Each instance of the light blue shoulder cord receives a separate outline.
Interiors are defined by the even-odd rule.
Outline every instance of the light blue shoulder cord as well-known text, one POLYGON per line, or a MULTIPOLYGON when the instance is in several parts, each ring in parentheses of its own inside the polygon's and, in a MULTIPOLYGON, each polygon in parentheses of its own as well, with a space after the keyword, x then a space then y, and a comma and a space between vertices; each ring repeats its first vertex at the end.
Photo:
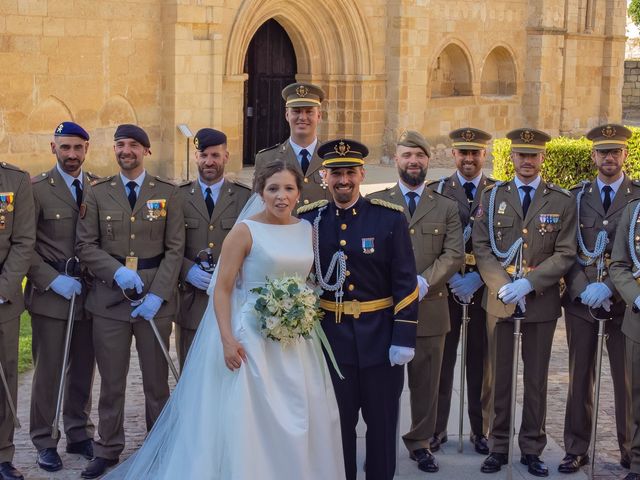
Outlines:
MULTIPOLYGON (((597 259, 598 263, 597 267, 600 271, 604 269, 604 261, 603 254, 609 241, 607 233, 604 229, 598 232, 595 243, 593 252, 589 251, 586 246, 582 235, 580 226, 578 223, 577 230, 577 240, 579 252, 586 257, 586 261, 578 254, 577 259, 578 263, 583 266, 591 266, 597 259)), ((577 218, 580 219, 581 200, 584 194, 586 189, 590 184, 590 182, 585 180, 586 181, 582 181, 582 189, 577 195, 576 201, 577 203, 577 218)))
POLYGON ((633 272, 633 277, 637 279, 640 277, 640 261, 636 253, 635 246, 635 231, 638 219, 640 212, 640 203, 639 201, 634 210, 631 220, 628 236, 628 243, 630 256, 636 271, 633 272))
POLYGON ((488 224, 490 244, 492 251, 497 258, 501 260, 501 265, 504 269, 509 265, 516 255, 523 243, 523 238, 519 237, 509 248, 506 252, 500 251, 496 245, 493 225, 494 219, 494 214, 495 198, 499 187, 506 183, 500 181, 495 183, 495 185, 491 191, 489 201, 488 224))

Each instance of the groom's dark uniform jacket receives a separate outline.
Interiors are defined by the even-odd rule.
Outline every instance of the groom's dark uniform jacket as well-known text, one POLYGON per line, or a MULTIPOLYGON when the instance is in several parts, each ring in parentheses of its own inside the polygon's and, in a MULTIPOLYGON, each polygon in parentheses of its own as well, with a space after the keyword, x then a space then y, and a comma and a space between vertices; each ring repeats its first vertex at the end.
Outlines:
MULTIPOLYGON (((389 351, 391 345, 415 347, 418 310, 418 293, 416 269, 406 218, 399 207, 382 201, 360 198, 353 206, 345 210, 324 200, 302 207, 298 211, 300 217, 313 223, 319 214, 317 248, 322 272, 325 276, 334 252, 342 250, 346 258, 346 275, 343 287, 342 306, 336 303, 334 292, 324 291, 321 297, 321 307, 325 313, 322 324, 338 364, 346 379, 340 380, 331 368, 340 413, 346 476, 347 480, 356 480, 356 454, 355 429, 361 409, 367 424, 367 480, 387 480, 393 477, 395 466, 395 443, 398 402, 404 382, 404 366, 390 366, 389 351)), ((337 275, 334 271, 328 283, 334 283, 337 275)))

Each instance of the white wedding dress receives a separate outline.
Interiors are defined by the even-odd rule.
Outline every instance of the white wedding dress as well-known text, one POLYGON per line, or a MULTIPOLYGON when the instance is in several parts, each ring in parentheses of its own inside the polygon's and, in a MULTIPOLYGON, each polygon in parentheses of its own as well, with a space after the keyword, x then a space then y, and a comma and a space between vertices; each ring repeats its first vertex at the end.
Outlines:
POLYGON ((210 302, 188 357, 182 377, 151 432, 138 452, 108 475, 106 479, 257 480, 338 480, 345 478, 338 409, 328 369, 318 338, 303 339, 283 349, 280 343, 263 338, 259 332, 254 308, 255 296, 250 289, 264 284, 265 279, 295 274, 306 279, 313 260, 311 225, 304 221, 289 225, 275 225, 243 220, 250 230, 253 242, 251 250, 244 262, 236 287, 232 304, 232 326, 237 339, 245 348, 248 359, 238 370, 231 372, 225 366, 216 318, 210 302))

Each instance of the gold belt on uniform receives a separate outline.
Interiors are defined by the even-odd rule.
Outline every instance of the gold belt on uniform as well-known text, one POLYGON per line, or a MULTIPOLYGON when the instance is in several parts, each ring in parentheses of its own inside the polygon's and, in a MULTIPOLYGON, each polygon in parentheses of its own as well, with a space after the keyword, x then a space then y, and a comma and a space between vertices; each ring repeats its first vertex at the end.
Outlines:
POLYGON ((340 323, 338 319, 343 314, 351 315, 356 319, 358 319, 361 313, 367 313, 385 309, 393 306, 393 297, 386 297, 386 298, 367 301, 361 301, 355 300, 338 303, 320 298, 320 307, 324 310, 336 313, 336 323, 340 323))
POLYGON ((465 253, 465 265, 474 266, 476 265, 476 262, 475 255, 471 253, 465 253))
MULTIPOLYGON (((505 268, 506 272, 510 275, 514 275, 516 272, 515 266, 514 265, 510 265, 505 268)), ((534 268, 536 267, 527 267, 523 266, 522 269, 524 274, 526 274, 536 269, 534 268)))
MULTIPOLYGON (((605 267, 607 267, 608 268, 610 266, 611 260, 610 258, 605 258, 605 267)), ((580 258, 584 261, 588 261, 589 259, 590 258, 582 254, 579 254, 580 258)), ((596 260, 593 265, 598 261, 596 260)))

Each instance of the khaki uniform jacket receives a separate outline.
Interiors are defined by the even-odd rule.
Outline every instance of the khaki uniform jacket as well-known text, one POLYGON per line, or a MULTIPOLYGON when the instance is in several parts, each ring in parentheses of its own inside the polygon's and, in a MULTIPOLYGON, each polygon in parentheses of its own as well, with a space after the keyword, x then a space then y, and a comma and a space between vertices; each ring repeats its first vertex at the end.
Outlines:
POLYGON ((24 301, 22 289, 22 281, 28 270, 31 262, 36 236, 33 197, 30 178, 27 173, 5 162, 0 162, 0 195, 13 194, 11 206, 0 204, 0 296, 8 301, 0 306, 0 323, 11 320, 20 315, 24 309, 24 301))
MULTIPOLYGON (((27 275, 28 279, 25 291, 25 301, 27 310, 32 313, 67 321, 70 301, 48 288, 51 282, 61 273, 45 261, 56 262, 63 262, 75 256, 76 225, 80 209, 55 165, 51 170, 34 177, 32 181, 35 209, 36 233, 36 244, 31 266, 27 275)), ((87 286, 83 284, 83 294, 75 298, 75 321, 84 321, 83 306, 87 286)), ((87 195, 88 190, 97 177, 83 171, 83 196, 87 195)))
POLYGON ((176 315, 178 308, 178 295, 176 287, 184 253, 185 228, 181 197, 177 186, 167 181, 150 175, 147 171, 133 211, 130 207, 120 175, 105 178, 95 184, 84 196, 83 212, 80 216, 77 227, 76 255, 96 277, 93 287, 88 293, 86 303, 87 310, 98 316, 129 322, 140 320, 129 317, 133 309, 125 298, 114 280, 115 273, 123 264, 113 257, 125 258, 131 256, 147 259, 163 255, 158 268, 137 270, 144 284, 143 293, 151 292, 165 300, 155 318, 176 315), (148 200, 165 200, 165 215, 151 215, 148 200))
POLYGON ((640 313, 634 308, 634 302, 640 294, 640 283, 632 274, 637 270, 632 261, 629 250, 629 237, 630 229, 633 228, 634 244, 636 256, 640 257, 640 223, 636 222, 633 227, 631 225, 631 218, 635 209, 638 204, 638 200, 633 200, 625 208, 620 218, 611 256, 612 261, 609 270, 612 281, 627 306, 625 312, 622 327, 622 332, 635 343, 640 343, 640 313))
POLYGON ((447 289, 446 284, 453 274, 462 267, 464 258, 462 230, 457 207, 453 201, 425 187, 413 216, 410 217, 404 195, 397 184, 380 192, 371 193, 370 197, 385 200, 404 207, 404 211, 409 223, 409 230, 418 274, 425 278, 429 286, 428 293, 419 304, 417 337, 426 336, 445 335, 450 329, 450 323, 448 314, 447 289))
MULTIPOLYGON (((589 251, 593 251, 598 233, 604 229, 608 233, 609 242, 605 248, 605 259, 609 262, 620 217, 625 207, 631 200, 640 198, 640 181, 632 181, 626 175, 605 215, 599 189, 595 180, 586 189, 581 201, 579 225, 585 245, 589 251)), ((586 268, 576 261, 565 276, 565 280, 567 288, 563 297, 563 305, 565 309, 573 314, 591 322, 595 321, 586 308, 578 299, 589 283, 597 282, 597 271, 596 262, 586 268)), ((611 312, 613 317, 623 317, 626 306, 618 294, 611 278, 605 269, 603 282, 613 292, 611 312)), ((583 186, 579 186, 571 190, 575 200, 583 186)))
POLYGON ((488 225, 490 195, 493 188, 497 189, 494 208, 494 230, 497 248, 504 253, 521 236, 523 240, 523 265, 527 270, 526 276, 534 290, 526 296, 526 312, 524 322, 543 322, 557 319, 561 316, 559 282, 576 260, 576 209, 575 202, 570 193, 554 185, 541 181, 536 191, 525 219, 518 191, 514 181, 489 187, 482 193, 481 206, 475 217, 472 237, 477 266, 486 285, 482 305, 489 314, 501 318, 511 317, 515 309, 515 304, 504 305, 497 297, 499 289, 513 280, 491 250, 488 225), (542 220, 544 214, 558 214, 558 222, 545 224, 542 220))
POLYGON ((182 198, 186 235, 184 253, 180 275, 180 314, 176 323, 185 328, 196 330, 206 308, 209 297, 206 292, 195 287, 186 281, 187 274, 193 265, 198 254, 201 250, 209 248, 212 252, 213 260, 217 263, 223 241, 235 223, 238 216, 251 195, 251 189, 241 184, 225 179, 210 219, 198 179, 181 185, 179 191, 182 198))
MULTIPOLYGON (((331 193, 326 186, 323 189, 323 176, 325 171, 322 167, 322 161, 317 153, 320 144, 319 140, 304 178, 304 186, 300 199, 301 205, 306 205, 313 202, 324 199, 332 201, 331 193)), ((275 146, 261 151, 255 156, 255 171, 254 178, 263 167, 271 161, 278 158, 283 159, 289 164, 293 165, 302 173, 301 166, 288 139, 281 144, 275 146)))

